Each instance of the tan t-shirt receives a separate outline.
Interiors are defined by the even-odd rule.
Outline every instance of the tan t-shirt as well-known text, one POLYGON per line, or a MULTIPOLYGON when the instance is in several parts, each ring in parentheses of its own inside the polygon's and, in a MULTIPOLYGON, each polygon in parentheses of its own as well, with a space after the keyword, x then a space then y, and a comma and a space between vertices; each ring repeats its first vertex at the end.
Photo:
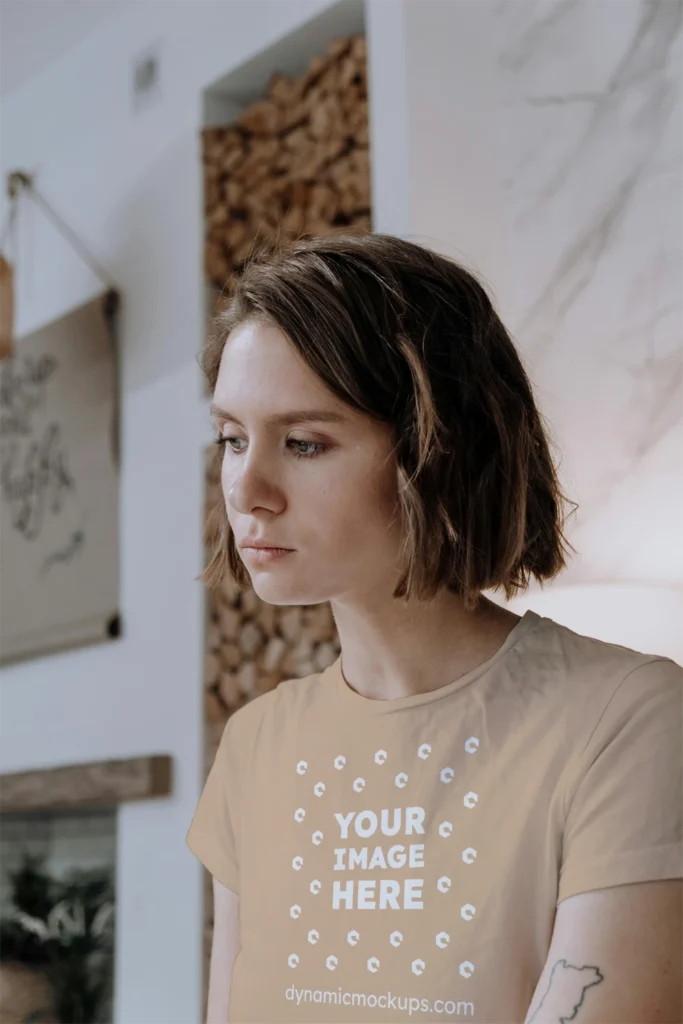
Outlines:
POLYGON ((548 953, 557 905, 572 894, 621 884, 683 876, 682 755, 683 669, 674 661, 586 637, 528 610, 490 660, 437 691, 391 700, 370 700, 353 691, 342 674, 341 657, 323 673, 286 681, 242 707, 229 719, 186 839, 190 848, 221 883, 240 894, 241 948, 233 969, 229 1020, 235 1024, 434 1021, 523 1022, 548 953))

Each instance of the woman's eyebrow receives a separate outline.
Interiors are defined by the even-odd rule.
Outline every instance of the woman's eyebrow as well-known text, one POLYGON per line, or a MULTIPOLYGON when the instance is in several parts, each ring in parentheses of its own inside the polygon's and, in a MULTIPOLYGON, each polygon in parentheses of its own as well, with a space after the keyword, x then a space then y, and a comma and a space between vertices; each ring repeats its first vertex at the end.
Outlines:
MULTIPOLYGON (((342 414, 328 410, 309 410, 290 411, 268 416, 263 421, 266 425, 275 426, 289 425, 307 422, 318 422, 343 423, 347 422, 347 417, 342 414)), ((232 413, 212 403, 210 407, 211 416, 227 420, 243 427, 240 420, 232 413)))

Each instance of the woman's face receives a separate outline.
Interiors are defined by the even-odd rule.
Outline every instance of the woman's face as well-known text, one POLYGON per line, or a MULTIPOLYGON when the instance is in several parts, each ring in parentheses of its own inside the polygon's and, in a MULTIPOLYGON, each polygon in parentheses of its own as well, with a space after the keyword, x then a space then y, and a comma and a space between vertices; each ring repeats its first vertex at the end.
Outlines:
POLYGON ((278 328, 248 321, 232 331, 224 347, 211 412, 219 437, 223 438, 222 486, 227 514, 239 553, 260 599, 276 605, 313 604, 331 600, 359 599, 394 586, 398 573, 399 531, 396 476, 390 429, 346 405, 330 392, 278 328), (261 561, 242 547, 251 538, 292 551, 275 561, 261 561))

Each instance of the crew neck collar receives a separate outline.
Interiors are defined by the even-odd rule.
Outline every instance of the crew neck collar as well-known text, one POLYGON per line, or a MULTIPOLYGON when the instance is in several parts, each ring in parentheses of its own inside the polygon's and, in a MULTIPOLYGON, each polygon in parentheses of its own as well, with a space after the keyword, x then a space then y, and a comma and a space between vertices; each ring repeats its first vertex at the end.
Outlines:
POLYGON ((523 615, 510 632, 501 646, 489 659, 453 681, 435 690, 393 699, 371 699, 360 694, 350 687, 343 675, 341 654, 323 673, 328 684, 332 686, 341 704, 358 715, 379 715, 419 707, 442 699, 462 689, 505 659, 511 650, 543 617, 529 608, 523 615))

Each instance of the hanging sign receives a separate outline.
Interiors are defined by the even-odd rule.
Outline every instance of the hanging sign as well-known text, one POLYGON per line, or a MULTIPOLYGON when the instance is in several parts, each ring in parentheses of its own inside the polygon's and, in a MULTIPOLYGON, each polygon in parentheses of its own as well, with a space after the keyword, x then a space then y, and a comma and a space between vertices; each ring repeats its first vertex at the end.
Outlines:
POLYGON ((107 639, 119 634, 119 543, 118 370, 116 326, 119 295, 114 289, 31 334, 15 340, 12 354, 0 363, 0 663, 107 639))

